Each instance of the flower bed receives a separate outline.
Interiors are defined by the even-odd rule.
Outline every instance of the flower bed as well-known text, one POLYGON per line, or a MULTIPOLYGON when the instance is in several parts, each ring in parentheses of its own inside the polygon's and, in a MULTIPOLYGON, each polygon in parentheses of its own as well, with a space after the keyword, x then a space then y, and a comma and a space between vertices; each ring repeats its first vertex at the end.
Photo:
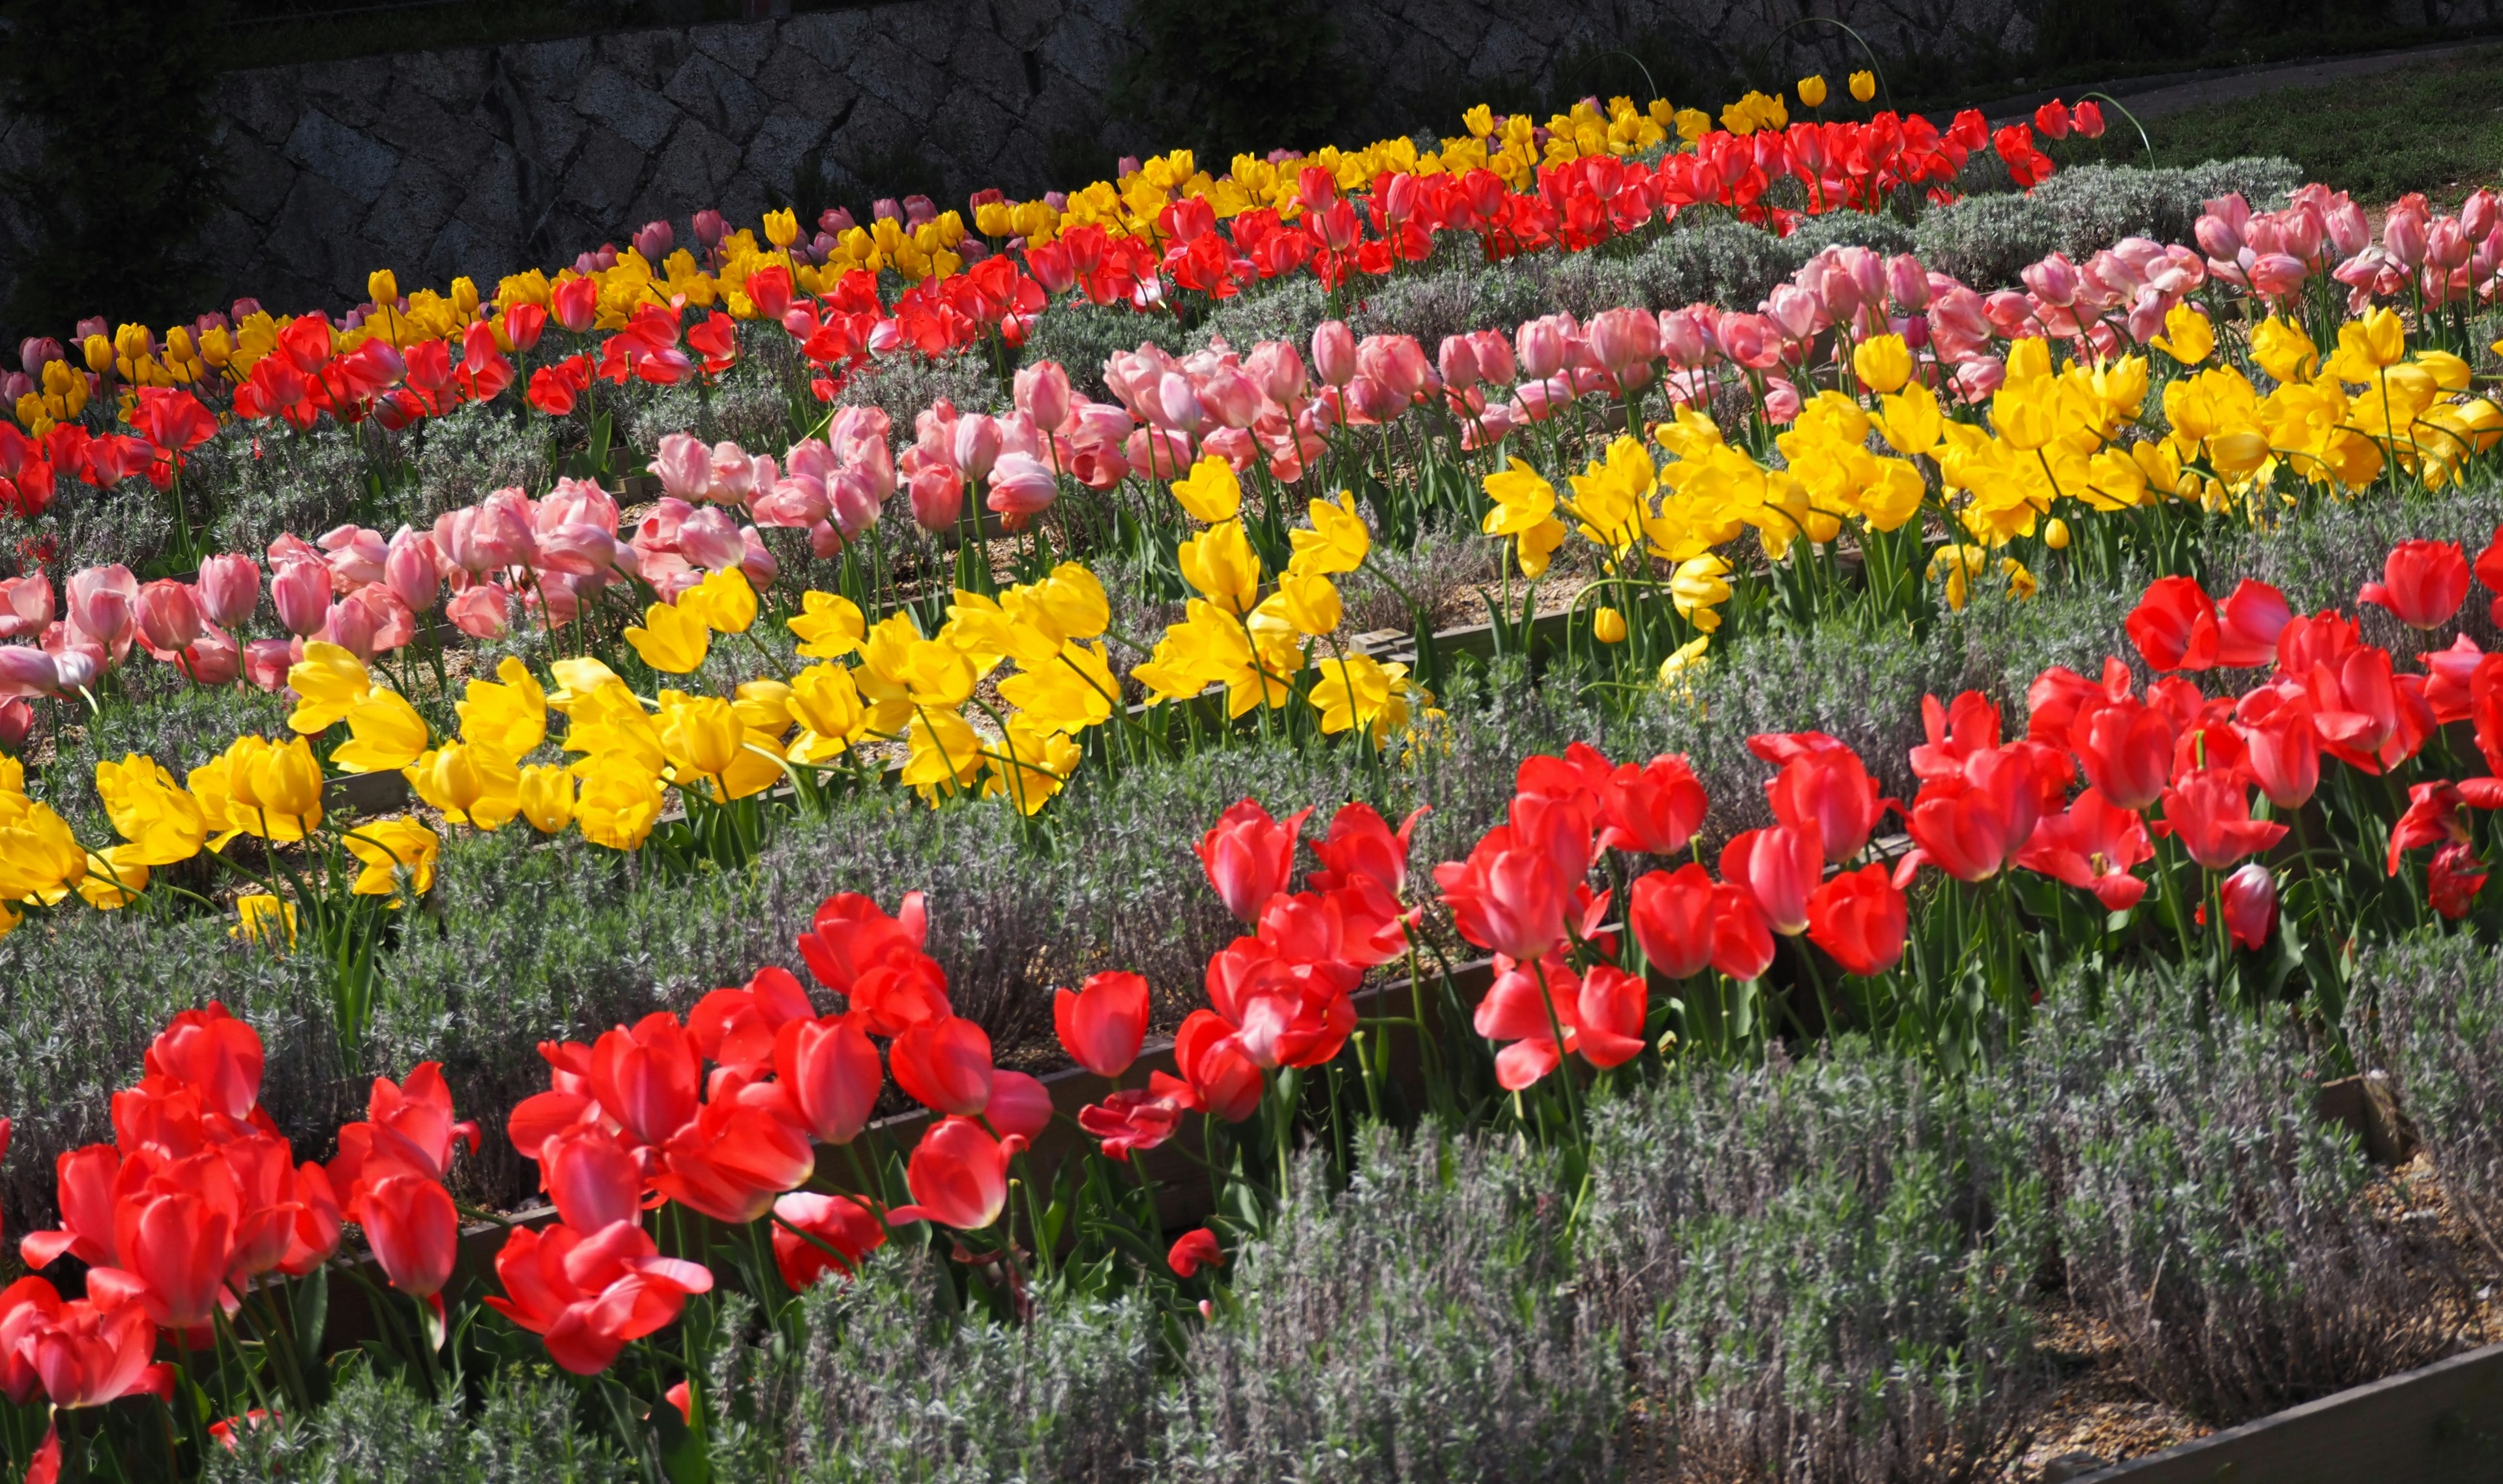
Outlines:
MULTIPOLYGON (((318 363, 288 383, 274 348, 234 391, 246 441, 162 387, 133 400, 148 451, 91 431, 89 469, 161 467, 170 497, 156 574, 86 561, 0 588, 13 762, 0 795, 15 1218, 30 1230, 0 1348, 26 1368, 7 1445, 75 1467, 255 1468, 290 1476, 419 1428, 401 1392, 495 1398, 497 1426, 732 1477, 793 1454, 840 1476, 885 1458, 959 1459, 967 1470, 1276 1475, 1325 1458, 1579 1477, 1674 1426, 1692 1467, 1787 1476, 1978 1476, 2004 1466, 2042 1390, 2031 1294, 2039 1256, 2056 1246, 2066 1289, 2185 1414, 2225 1421, 2443 1353, 2421 1280, 2400 1267, 2352 1148, 2310 1119, 2304 1081, 2386 1061, 2448 1160, 2477 1167, 2485 1115, 2429 1070, 2486 1024, 2405 997, 2382 965, 2491 940, 2483 851, 2503 750, 2492 638, 2473 586, 2503 593, 2490 451, 2503 412, 2477 391, 2474 323, 2498 279, 2491 198, 2452 219, 2402 203, 2377 244, 2354 204, 2311 187, 2257 214, 2222 194, 2168 243, 2027 257, 2011 283, 1847 241, 1801 245, 1755 306, 1651 300, 1468 322, 1431 339, 1323 314, 1295 337, 993 364, 989 411, 919 390, 902 359, 819 411, 808 343, 859 283, 750 261, 808 323, 695 342, 709 363, 684 397, 683 324, 608 303, 607 268, 550 290, 553 324, 507 306, 463 332, 476 355, 289 328, 318 363), (244 502, 190 527, 194 500, 282 464, 370 473, 346 524, 226 540, 244 502), (1004 1432, 931 1440, 899 1398, 1065 1345, 1049 1395, 984 1380, 1004 1432), (320 1363, 326 1284, 366 1279, 374 1343, 354 1374, 320 1363), (546 1192, 556 1219, 503 1237, 491 1280, 455 1263, 460 1215, 507 1213, 546 1192), (1055 1115, 1038 1073, 1074 1063, 1105 1081, 1034 1158, 1055 1115), (2277 1243, 2307 1277, 2295 1294, 2214 1255, 2277 1243), (1779 1367, 1759 1363, 1804 1322, 1800 1274, 1836 1314, 1779 1367), (551 471, 531 418, 576 417, 586 441, 551 471), (1452 629, 1455 591, 1474 586, 1489 621, 1476 653, 1452 629), (404 779, 414 804, 343 802, 345 777, 404 779), (595 335, 524 376, 531 334, 595 335), (479 487, 519 426, 521 488, 479 487), (1166 1231, 1157 1177, 1208 1224, 1166 1231), (1150 1032, 1172 1033, 1171 1071, 1134 1065, 1150 1032)), ((1297 284, 1221 295, 1192 258, 1260 251, 1250 204, 1221 232, 1168 195, 1155 269, 1226 313, 1303 313, 1297 284)), ((1465 176, 1376 179, 1371 226, 1413 261, 1363 314, 1427 308, 1445 282, 1400 233, 1465 176)), ((1592 149, 1541 183, 1638 193, 1736 161, 1727 137, 1654 166, 1592 149)), ((1785 239, 1690 220, 1577 260, 1628 264, 1785 239)), ((1028 225, 1025 262, 1091 243, 1082 211, 1028 225)), ((1323 311, 1363 244, 1313 250, 1323 311)))

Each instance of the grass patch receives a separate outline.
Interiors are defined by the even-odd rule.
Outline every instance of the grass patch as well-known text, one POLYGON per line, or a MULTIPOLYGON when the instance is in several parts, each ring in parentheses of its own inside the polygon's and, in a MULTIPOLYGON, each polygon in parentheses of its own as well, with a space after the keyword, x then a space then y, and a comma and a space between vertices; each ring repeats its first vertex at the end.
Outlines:
MULTIPOLYGON (((2294 159, 2305 176, 2377 204, 2418 190, 2448 205, 2503 174, 2503 48, 2487 48, 2376 74, 2189 108, 2144 123, 2159 163, 2177 166, 2242 155, 2276 155, 2294 159)), ((2060 149, 2063 164, 2093 158, 2120 164, 2145 161, 2137 132, 2114 110, 2107 136, 2090 150, 2074 144, 2060 149)))

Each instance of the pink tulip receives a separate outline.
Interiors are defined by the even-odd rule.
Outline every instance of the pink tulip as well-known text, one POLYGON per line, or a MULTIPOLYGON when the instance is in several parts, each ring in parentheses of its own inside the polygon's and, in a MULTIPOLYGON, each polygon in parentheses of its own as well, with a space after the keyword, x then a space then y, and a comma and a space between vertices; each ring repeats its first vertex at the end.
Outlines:
POLYGON ((67 584, 69 623, 118 661, 128 649, 136 632, 136 607, 139 585, 127 567, 117 565, 86 569, 71 576, 67 584))
POLYGON ((1414 336, 1404 335, 1368 335, 1358 350, 1359 372, 1378 382, 1403 405, 1414 403, 1427 388, 1433 373, 1421 344, 1414 336))
POLYGON ((702 440, 686 432, 664 434, 647 468, 658 477, 667 495, 688 501, 703 500, 712 484, 712 455, 702 440))
POLYGON ((260 586, 260 568, 249 555, 230 553, 209 557, 201 565, 193 587, 203 614, 212 622, 230 629, 249 623, 258 604, 260 586))
POLYGON ((497 583, 479 583, 454 596, 445 605, 446 616, 459 631, 472 638, 491 639, 502 637, 509 629, 509 595, 497 583))
POLYGON ((953 529, 959 520, 964 504, 962 476, 953 467, 942 465, 924 466, 911 474, 908 488, 915 522, 924 530, 936 534, 953 529))
POLYGON ((1519 369, 1511 339, 1498 330, 1472 330, 1466 337, 1471 346, 1480 380, 1498 386, 1508 386, 1518 379, 1519 369))
POLYGON ((1518 364, 1522 375, 1533 381, 1545 381, 1564 367, 1569 319, 1558 315, 1524 322, 1517 331, 1518 364))
POLYGON ((198 638, 181 653, 181 667, 195 683, 214 686, 231 684, 241 672, 241 648, 231 635, 215 625, 205 625, 198 638))
POLYGON ((15 750, 23 746, 33 728, 34 712, 30 704, 22 698, 11 698, 0 702, 0 748, 15 750))
POLYGON ((742 554, 737 566, 752 588, 761 593, 772 587, 778 577, 778 560, 765 543, 756 527, 741 527, 739 533, 742 554))
POLYGON ((2020 270, 2020 278, 2039 299, 2047 304, 2066 307, 2075 302, 2079 286, 2077 268, 2065 255, 2055 252, 2042 259, 2020 270))
POLYGON ((1594 317, 1587 333, 1593 355, 1608 372, 1623 382, 1629 372, 1638 368, 1645 372, 1662 352, 1660 324, 1649 311, 1630 308, 1608 309, 1594 317))
POLYGON ((245 644, 242 657, 242 673, 257 688, 272 694, 284 689, 297 649, 297 642, 282 639, 260 639, 245 644))
POLYGON ((53 656, 41 649, 24 645, 0 645, 0 697, 17 698, 52 695, 60 688, 60 672, 53 656))
POLYGON ((315 562, 295 561, 280 566, 270 579, 270 595, 283 628, 301 638, 320 632, 327 619, 332 586, 329 569, 315 562))
POLYGON ((2423 265, 2428 246, 2428 214, 2422 196, 2412 194, 2401 199, 2391 210, 2384 223, 2383 245, 2391 258, 2412 271, 2423 265))
POLYGON ((1040 430, 1056 431, 1067 421, 1073 400, 1071 384, 1067 373, 1056 362, 1046 361, 1018 369, 1013 380, 1013 402, 1017 410, 1025 413, 1040 430))
POLYGON ((362 661, 370 661, 376 652, 377 624, 373 610, 351 597, 330 604, 326 612, 324 625, 311 638, 317 637, 350 651, 362 661))
POLYGON ((2254 293, 2268 298, 2285 298, 2299 293, 2310 272, 2300 259, 2286 253, 2272 253, 2258 256, 2246 270, 2249 284, 2254 293))
POLYGON ((191 644, 202 633, 202 614, 190 585, 170 578, 150 582, 140 589, 136 605, 136 616, 139 632, 147 647, 159 658, 168 658, 191 644))
POLYGON ((1263 389, 1241 368, 1231 365, 1221 365, 1210 373, 1197 389, 1198 399, 1204 411, 1225 428, 1237 430, 1250 429, 1259 416, 1263 403, 1263 389))
POLYGON ((39 571, 21 577, 0 579, 0 638, 17 638, 39 635, 54 620, 54 595, 49 578, 39 571))
POLYGON ((1343 321, 1330 320, 1323 322, 1315 329, 1312 340, 1313 364, 1323 382, 1333 387, 1344 387, 1356 373, 1355 344, 1352 332, 1343 321))
POLYGON ((403 605, 413 612, 429 612, 439 598, 441 582, 431 535, 402 526, 392 539, 384 566, 384 581, 403 605))
POLYGON ((1057 494, 1057 483, 1050 468, 1033 456, 1024 454, 1004 454, 990 471, 988 508, 1001 514, 1011 530, 1020 530, 1032 516, 1049 507, 1057 494))
POLYGON ((740 566, 744 560, 744 549, 737 523, 719 506, 708 506, 690 515, 678 529, 676 542, 679 554, 698 567, 715 570, 740 566))
POLYGON ((387 547, 379 533, 351 525, 343 525, 326 534, 321 540, 324 564, 331 570, 335 590, 343 592, 364 584, 383 580, 387 547))

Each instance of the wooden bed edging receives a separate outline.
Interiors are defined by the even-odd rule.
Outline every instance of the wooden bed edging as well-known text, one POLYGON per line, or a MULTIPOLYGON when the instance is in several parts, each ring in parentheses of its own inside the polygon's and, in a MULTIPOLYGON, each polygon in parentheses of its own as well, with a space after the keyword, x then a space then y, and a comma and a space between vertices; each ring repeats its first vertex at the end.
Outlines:
POLYGON ((2143 1458, 2078 1477, 2077 1484, 2488 1484, 2503 1480, 2503 1344, 2490 1346, 2349 1390, 2143 1458))

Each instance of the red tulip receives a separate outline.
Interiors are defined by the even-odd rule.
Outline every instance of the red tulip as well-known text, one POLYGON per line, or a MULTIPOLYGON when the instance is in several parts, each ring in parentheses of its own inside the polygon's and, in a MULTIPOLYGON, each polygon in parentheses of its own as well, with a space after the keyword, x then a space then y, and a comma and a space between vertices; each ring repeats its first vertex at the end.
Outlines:
POLYGON ((1750 981, 1760 978, 1771 964, 1775 949, 1775 942, 1751 890, 1724 881, 1713 888, 1711 911, 1713 933, 1713 968, 1736 981, 1750 981))
POLYGON ((148 1047, 143 1065, 147 1075, 167 1077, 198 1090, 204 1108, 239 1120, 247 1117, 256 1105, 264 1063, 262 1044, 251 1026, 233 1017, 222 1004, 214 1001, 202 1009, 179 1013, 148 1047))
POLYGON ((68 1302, 20 1343, 20 1354, 31 1350, 33 1367, 52 1404, 65 1409, 101 1405, 126 1396, 147 1392, 163 1399, 173 1396, 174 1370, 170 1364, 150 1365, 156 1332, 146 1312, 135 1303, 106 1303, 90 1299, 68 1302))
POLYGON ((2450 646, 2418 655, 2418 662, 2426 672, 2423 694, 2436 727, 2472 718, 2475 678, 2491 658, 2503 663, 2503 656, 2488 657, 2467 634, 2459 634, 2450 646))
POLYGON ((1872 863, 1856 872, 1840 873, 1815 889, 1807 903, 1810 938, 1849 974, 1869 977, 1894 967, 1903 952, 1908 911, 1903 893, 1890 881, 1885 865, 1872 863))
POLYGON ((592 329, 598 309, 599 280, 587 277, 575 277, 559 282, 552 290, 549 307, 555 319, 567 330, 580 334, 592 329))
POLYGON ((1495 1057, 1497 1084, 1507 1090, 1519 1091, 1537 1083, 1560 1064, 1563 1052, 1571 1047, 1578 1024, 1580 979, 1560 959, 1553 956, 1524 964, 1498 956, 1494 981, 1474 1011, 1473 1027, 1482 1038, 1505 1044, 1495 1057))
POLYGON ((1772 812, 1782 824, 1810 831, 1821 842, 1826 862, 1839 864, 1857 856, 1865 846, 1884 807, 1876 782, 1856 753, 1838 742, 1790 760, 1766 786, 1772 812))
POLYGON ((2176 730, 2173 716, 2135 698, 2103 701, 2080 709, 2073 723, 2068 742, 2091 787, 2116 808, 2133 811, 2146 808, 2162 795, 2171 771, 2176 730))
POLYGON ((1003 1138, 1014 1135, 1031 1142, 1048 1127, 1056 1112, 1049 1092, 1042 1081, 1026 1073, 1011 1070, 994 1070, 991 1098, 981 1118, 1003 1138))
POLYGON ((2486 881, 2488 873, 2467 845, 2454 843, 2437 851, 2428 867, 2428 894, 2431 905, 2444 918, 2457 919, 2465 916, 2486 881))
POLYGON ((1629 1061, 1643 1050, 1648 1007, 1648 987, 1646 980, 1607 964, 1597 964, 1583 977, 1577 1002, 1575 1049, 1592 1066, 1604 1070, 1629 1061))
POLYGON ((1109 1094, 1102 1103, 1081 1108, 1077 1118, 1080 1127, 1090 1136, 1099 1140, 1105 1156, 1126 1163, 1130 1151, 1155 1149, 1177 1132, 1191 1094, 1186 1084, 1154 1072, 1149 1090, 1122 1089, 1109 1094))
POLYGON ((602 1034, 594 1046, 589 1075, 592 1089, 604 1110, 640 1143, 658 1146, 697 1117, 702 1079, 695 1045, 674 1016, 655 1011, 630 1028, 620 1026, 602 1034))
POLYGON ((1175 1037, 1175 1061, 1195 1101, 1191 1106, 1231 1122, 1240 1122, 1255 1112, 1267 1088, 1262 1070, 1247 1052, 1233 1024, 1212 1011, 1196 1011, 1184 1018, 1175 1037))
MULTIPOLYGON (((2086 707, 2127 695, 2133 680, 2126 665, 2117 658, 2107 658, 2104 683, 2100 684, 2060 665, 2041 671, 2028 688, 2026 740, 2059 748, 2067 749, 2075 715, 2086 707)), ((1911 749, 1914 775, 1924 780, 1960 773, 1964 756, 1999 746, 1995 707, 1988 740, 1979 740, 1949 754, 1938 754, 1937 725, 1932 726, 1933 747, 1911 749), (1927 762, 1923 753, 1935 754, 1927 762)), ((1925 713, 1935 710, 1935 698, 1924 697, 1925 713)))
POLYGON ((539 1151, 543 1185, 552 1196, 562 1222, 577 1230, 597 1231, 618 1222, 638 1220, 642 1207, 644 1174, 637 1156, 612 1134, 598 1127, 578 1126, 544 1140, 539 1151))
POLYGON ((2287 833, 2285 826, 2250 819, 2247 786, 2230 774, 2203 771, 2180 779, 2163 795, 2164 820, 2158 830, 2179 839, 2194 860, 2209 870, 2224 870, 2254 851, 2270 848, 2287 833))
POLYGON ((883 1071, 876 1048, 851 1017, 831 1016, 786 1022, 774 1037, 773 1071, 810 1133, 820 1142, 846 1145, 865 1128, 882 1087, 883 1071))
POLYGON ((1515 847, 1512 827, 1498 826, 1482 837, 1466 861, 1440 863, 1433 874, 1463 938, 1477 946, 1517 958, 1534 958, 1561 941, 1571 885, 1546 852, 1515 847))
POLYGON ((1701 866, 1690 863, 1672 872, 1655 870, 1636 880, 1630 888, 1628 921, 1648 964, 1671 981, 1687 979, 1702 971, 1711 961, 1714 952, 1713 883, 1701 866))
POLYGON ((2277 895, 2272 876, 2261 864, 2249 863, 2230 873, 2218 886, 2224 923, 2234 943, 2255 950, 2265 945, 2274 929, 2278 911, 2277 895))
POLYGON ((662 1170, 651 1178, 652 1189, 665 1196, 727 1224, 743 1225, 763 1217, 774 1197, 803 1184, 815 1170, 815 1152, 804 1129, 785 1120, 765 1095, 773 1090, 771 1084, 758 1084, 745 1090, 761 1095, 754 1103, 736 1096, 707 1103, 699 1118, 673 1134, 666 1146, 662 1170))
POLYGON ((1280 822, 1255 801, 1248 798, 1229 808, 1194 848, 1215 889, 1234 916, 1248 924, 1256 922, 1269 897, 1286 889, 1292 875, 1294 851, 1302 823, 1312 811, 1302 811, 1280 822))
POLYGON ((2397 544, 2385 558, 2383 580, 2362 584, 2357 601, 2383 606, 2409 627, 2429 632, 2449 622, 2466 597, 2471 575, 2468 561, 2458 543, 2414 538, 2397 544))
POLYGON ((2414 785, 2410 790, 2410 805, 2392 828, 2388 845, 2387 875, 2397 877, 2402 852, 2428 845, 2469 845, 2472 836, 2458 811, 2463 806, 2488 810, 2503 806, 2503 779, 2487 778, 2465 779, 2459 782, 2436 781, 2414 785))
MULTIPOLYGON (((907 1180, 915 1203, 895 1208, 887 1216, 890 1226, 927 1220, 967 1232, 987 1227, 997 1220, 1006 1203, 1009 1163, 1016 1150, 996 1139, 975 1120, 949 1116, 926 1132, 908 1162, 907 1180)), ((1021 1149, 1023 1141, 1008 1141, 1021 1149)))
POLYGON ((394 1174, 369 1187, 360 1205, 360 1224, 375 1255, 394 1287, 422 1299, 434 1298, 450 1276, 458 1255, 459 1216, 450 1195, 439 1183, 410 1174, 394 1174))
POLYGON ((1210 1229, 1202 1227, 1185 1233, 1173 1244, 1168 1255, 1168 1264, 1177 1277, 1185 1280, 1192 1278, 1203 1267, 1216 1267, 1223 1265, 1224 1258, 1218 1239, 1210 1229))
POLYGON ((2244 743, 2242 770, 2280 810, 2299 809, 2314 795, 2319 779, 2319 742, 2307 700, 2299 695, 2291 701, 2280 690, 2264 689, 2251 692, 2241 703, 2246 720, 2237 728, 2244 743))
POLYGON ((474 1156, 479 1148, 480 1132, 474 1121, 455 1121, 452 1096, 439 1062, 428 1061, 413 1068, 404 1085, 376 1077, 369 1092, 367 1122, 399 1134, 424 1156, 429 1172, 438 1180, 448 1172, 456 1144, 465 1141, 474 1156))
POLYGON ((1822 878, 1825 859, 1816 828, 1779 825, 1772 828, 1747 831, 1733 838, 1721 853, 1720 866, 1724 880, 1743 886, 1751 893, 1768 927, 1775 933, 1793 937, 1808 927, 1807 897, 1822 878))
POLYGON ((341 1206, 322 1165, 308 1160, 295 1170, 294 1196, 296 1207, 290 1240, 278 1269, 291 1276, 303 1277, 323 1265, 337 1250, 343 1219, 341 1206))
POLYGON ((868 1204, 854 1196, 795 1192, 776 1199, 771 1210, 777 1220, 771 1238, 776 1265, 786 1285, 795 1293, 805 1291, 829 1271, 850 1276, 867 1257, 886 1241, 885 1229, 868 1204))
POLYGON ((514 1228, 496 1260, 497 1273, 508 1296, 489 1295, 485 1302, 525 1329, 542 1335, 552 1360, 573 1374, 590 1375, 605 1369, 625 1344, 657 1331, 676 1320, 688 1295, 711 1291, 712 1275, 700 1263, 661 1257, 650 1237, 635 1225, 622 1221, 588 1236, 568 1226, 514 1228))
POLYGON ((1708 809, 1705 793, 1684 754, 1663 754, 1642 765, 1628 763, 1617 768, 1599 791, 1603 828, 1598 843, 1600 847, 1669 856, 1685 850, 1708 809))
POLYGON ((1370 879, 1395 899, 1404 888, 1411 840, 1416 824, 1427 809, 1422 806, 1409 814, 1394 833, 1371 805, 1354 802, 1341 808, 1333 817, 1325 840, 1312 846, 1324 867, 1308 878, 1312 890, 1327 892, 1349 884, 1357 878, 1370 879))
POLYGON ((2218 663, 2219 635, 2214 603, 2193 577, 2170 576, 2154 580, 2125 621, 2125 630, 2149 667, 2159 672, 2209 670, 2218 663))
POLYGON ((1055 990, 1054 1020, 1059 1041, 1077 1063, 1099 1076, 1116 1080, 1136 1059, 1149 1014, 1149 988, 1144 977, 1124 971, 1104 971, 1090 976, 1078 990, 1055 990))
POLYGON ((207 1328, 226 1294, 225 1280, 232 1249, 233 1220, 229 1210, 187 1190, 125 1199, 117 1212, 116 1236, 126 1269, 140 1284, 139 1295, 151 1320, 161 1326, 188 1330, 207 1328))
POLYGON ((65 1152, 55 1157, 57 1204, 63 1224, 61 1228, 28 1233, 20 1242, 20 1258, 30 1267, 45 1268, 65 1252, 89 1266, 117 1266, 120 1261, 116 1224, 117 1190, 123 1161, 114 1146, 98 1144, 65 1152))
POLYGON ((2031 835, 2041 811, 2043 795, 2065 774, 2065 760, 2040 744, 2021 742, 1972 756, 1960 776, 1925 783, 1909 814, 1908 829, 1917 848, 1902 860, 1894 879, 1901 885, 1925 862, 1934 864, 1960 880, 1976 882, 1994 877, 2031 835))
POLYGON ((813 1018, 815 1012, 804 988, 788 971, 771 966, 759 970, 745 985, 716 989, 703 996, 689 1013, 686 1026, 701 1058, 731 1067, 761 1068, 773 1057, 776 1034, 787 1024, 813 1018))
POLYGON ((22 1406, 31 1400, 41 1380, 34 1368, 28 1341, 33 1334, 57 1319, 63 1304, 53 1285, 39 1277, 19 1278, 0 1292, 0 1391, 12 1403, 22 1406))
POLYGON ((2246 577, 2218 607, 2219 627, 2216 662, 2222 668, 2252 668, 2268 665, 2276 659, 2279 638, 2292 616, 2281 591, 2269 584, 2246 577))
POLYGON ((2043 815, 2015 859, 2021 867, 2093 892, 2107 911, 2124 911, 2143 899, 2147 882, 2132 874, 2132 867, 2152 857, 2153 849, 2141 817, 2134 811, 2116 808, 2090 786, 2063 813, 2043 815))
POLYGON ((906 1093, 937 1113, 971 1117, 979 1114, 990 1099, 993 1068, 991 1045, 987 1036, 974 1021, 954 1017, 913 1025, 894 1040, 889 1053, 896 1083, 906 1093))

